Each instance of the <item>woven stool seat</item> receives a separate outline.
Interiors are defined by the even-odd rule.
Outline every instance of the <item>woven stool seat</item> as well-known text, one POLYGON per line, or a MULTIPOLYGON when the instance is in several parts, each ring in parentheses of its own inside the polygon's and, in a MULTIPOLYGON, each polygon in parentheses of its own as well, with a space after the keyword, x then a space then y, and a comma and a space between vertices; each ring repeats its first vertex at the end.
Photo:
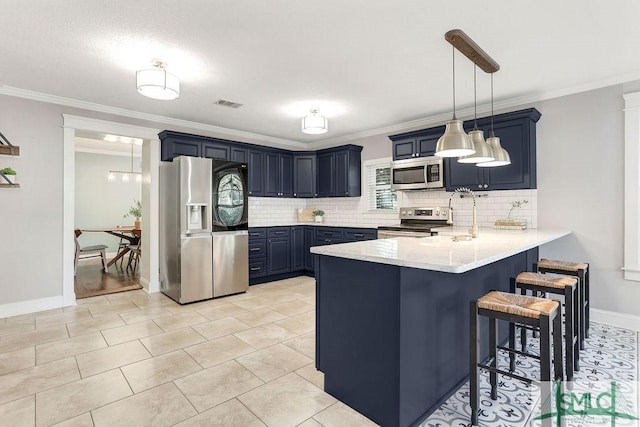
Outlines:
POLYGON ((580 270, 584 270, 588 268, 588 263, 554 260, 544 259, 540 259, 538 263, 538 268, 548 269, 553 270, 560 270, 576 272, 580 270))
POLYGON ((540 273, 526 272, 521 272, 516 278, 516 283, 528 284, 537 286, 554 288, 559 289, 563 289, 568 286, 574 286, 578 284, 578 279, 574 277, 556 276, 552 276, 540 273))
POLYGON ((523 295, 519 295, 496 291, 491 291, 478 299, 477 304, 479 308, 516 315, 536 319, 540 318, 541 314, 550 315, 558 309, 559 305, 557 301, 523 295))

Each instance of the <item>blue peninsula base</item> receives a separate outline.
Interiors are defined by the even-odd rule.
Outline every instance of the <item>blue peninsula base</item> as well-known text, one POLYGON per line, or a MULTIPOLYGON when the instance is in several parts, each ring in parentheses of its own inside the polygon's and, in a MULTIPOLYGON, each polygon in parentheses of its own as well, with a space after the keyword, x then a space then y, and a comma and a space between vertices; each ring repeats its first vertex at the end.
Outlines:
MULTIPOLYGON (((538 247, 463 273, 449 273, 321 255, 316 256, 316 366, 324 375, 324 390, 382 426, 414 426, 423 421, 469 377, 469 322, 470 302, 491 290, 509 291, 511 278, 523 271, 529 271, 538 259, 538 247)), ((501 325, 500 340, 507 338, 507 325, 501 325)), ((489 356, 486 341, 480 351, 483 358, 489 356)), ((488 326, 481 323, 481 333, 488 337, 488 326)))

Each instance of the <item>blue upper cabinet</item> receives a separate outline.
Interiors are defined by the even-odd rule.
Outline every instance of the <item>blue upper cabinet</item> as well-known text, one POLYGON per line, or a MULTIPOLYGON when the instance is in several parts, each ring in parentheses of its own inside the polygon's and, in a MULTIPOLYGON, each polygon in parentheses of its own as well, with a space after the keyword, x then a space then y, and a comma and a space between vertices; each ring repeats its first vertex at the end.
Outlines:
POLYGON ((293 168, 293 197, 309 198, 317 197, 316 188, 316 155, 314 151, 313 153, 294 153, 293 158, 294 165, 293 168))
POLYGON ((361 155, 362 147, 353 145, 347 145, 334 148, 317 151, 317 190, 318 197, 357 197, 361 195, 361 155))
POLYGON ((265 155, 265 191, 264 195, 270 197, 293 197, 293 155, 282 153, 275 153, 267 152, 265 155))
POLYGON ((265 191, 264 173, 265 169, 265 154, 263 151, 253 150, 248 150, 248 188, 249 196, 265 196, 265 191))
MULTIPOLYGON (((466 187, 478 191, 528 189, 537 188, 536 171, 536 123, 542 115, 535 109, 527 109, 494 116, 494 131, 496 136, 500 138, 501 145, 510 154, 511 164, 506 166, 483 168, 470 164, 457 163, 457 158, 448 158, 445 163, 445 182, 447 191, 452 191, 460 187, 466 187)), ((485 139, 489 137, 490 127, 490 118, 478 119, 478 128, 484 131, 485 139)), ((473 125, 472 121, 465 123, 465 128, 470 129, 473 125)))
POLYGON ((248 164, 248 191, 250 196, 265 197, 343 197, 361 196, 361 156, 362 146, 348 145, 318 151, 296 152, 220 139, 164 130, 159 135, 161 142, 161 161, 170 161, 174 158, 181 155, 236 161, 248 164))
POLYGON ((399 160, 412 158, 433 156, 435 152, 437 141, 444 131, 444 125, 438 127, 396 135, 388 136, 393 142, 393 160, 399 160))

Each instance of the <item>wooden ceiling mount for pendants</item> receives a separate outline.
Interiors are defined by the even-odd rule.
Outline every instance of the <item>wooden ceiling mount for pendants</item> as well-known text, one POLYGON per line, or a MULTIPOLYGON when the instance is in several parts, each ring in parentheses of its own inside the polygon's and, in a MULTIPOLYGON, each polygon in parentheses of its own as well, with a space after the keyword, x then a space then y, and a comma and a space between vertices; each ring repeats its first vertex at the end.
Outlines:
POLYGON ((499 64, 494 60, 485 52, 465 33, 459 29, 454 29, 445 33, 445 39, 485 72, 490 74, 498 71, 500 68, 499 64))

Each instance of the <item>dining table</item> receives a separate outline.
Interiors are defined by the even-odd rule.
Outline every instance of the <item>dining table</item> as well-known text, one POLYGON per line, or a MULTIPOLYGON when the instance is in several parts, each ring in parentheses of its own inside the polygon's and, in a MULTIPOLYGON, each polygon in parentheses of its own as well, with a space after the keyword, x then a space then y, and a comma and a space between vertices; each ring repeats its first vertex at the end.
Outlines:
POLYGON ((83 232, 102 232, 110 234, 119 238, 127 240, 129 244, 119 250, 115 257, 108 262, 107 267, 109 267, 126 255, 130 250, 129 245, 134 245, 139 244, 141 234, 141 230, 132 226, 115 226, 117 227, 97 228, 84 228, 80 230, 83 232))

